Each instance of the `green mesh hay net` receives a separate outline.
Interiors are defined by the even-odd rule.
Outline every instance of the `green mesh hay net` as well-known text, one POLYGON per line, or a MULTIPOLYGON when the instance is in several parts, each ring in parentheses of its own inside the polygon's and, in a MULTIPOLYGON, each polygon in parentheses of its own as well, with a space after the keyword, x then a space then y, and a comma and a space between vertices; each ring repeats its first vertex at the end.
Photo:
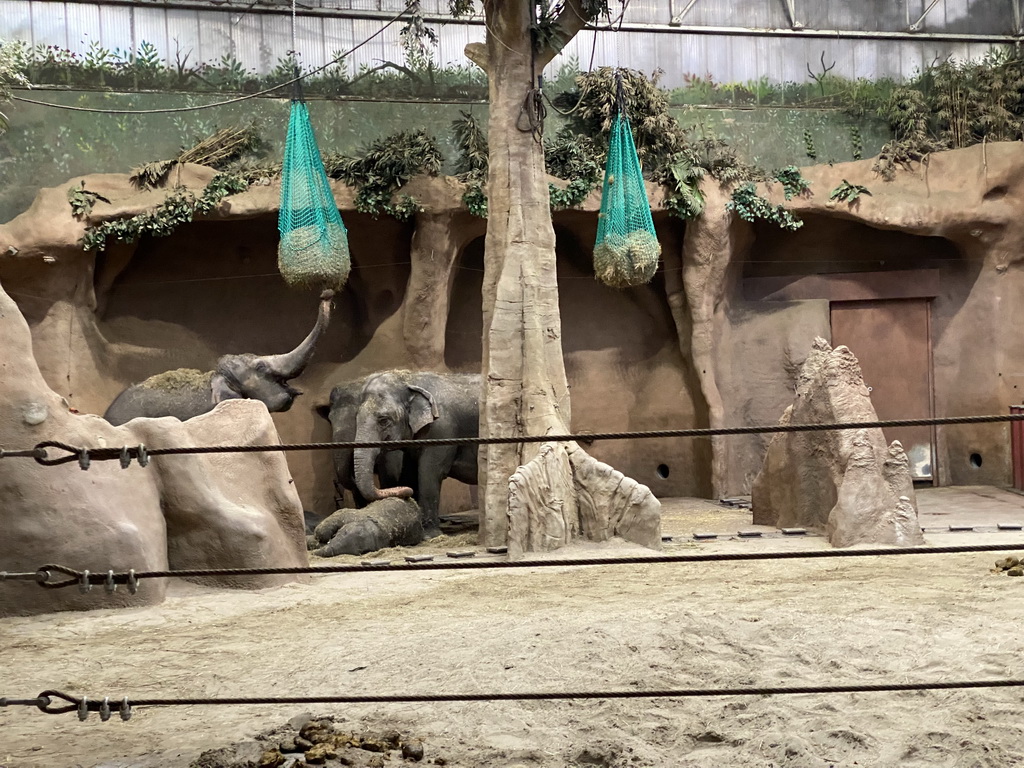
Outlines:
POLYGON ((293 287, 318 288, 339 290, 344 286, 350 271, 350 257, 347 232, 333 197, 305 104, 298 100, 292 100, 282 172, 282 184, 279 223, 278 267, 286 282, 293 287))
POLYGON ((628 119, 620 109, 613 122, 601 200, 597 237, 594 253, 594 265, 596 278, 608 286, 619 288, 647 284, 657 271, 661 248, 656 236, 639 160, 628 119))

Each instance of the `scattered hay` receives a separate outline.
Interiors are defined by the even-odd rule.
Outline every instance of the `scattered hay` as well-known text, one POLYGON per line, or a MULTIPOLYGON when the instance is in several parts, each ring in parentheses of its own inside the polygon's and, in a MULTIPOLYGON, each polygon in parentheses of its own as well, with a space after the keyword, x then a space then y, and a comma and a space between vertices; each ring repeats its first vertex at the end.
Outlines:
POLYGON ((132 169, 130 176, 131 183, 138 189, 151 189, 163 186, 175 164, 193 163, 212 167, 222 171, 231 163, 239 160, 247 154, 260 151, 263 141, 254 123, 247 126, 236 126, 223 129, 200 141, 193 146, 184 150, 174 159, 156 161, 144 164, 132 169))
POLYGON ((168 371, 151 377, 142 382, 139 386, 148 389, 175 390, 208 387, 214 371, 203 372, 195 369, 180 368, 168 371))
POLYGON ((175 163, 175 160, 163 160, 147 163, 133 168, 130 174, 129 179, 133 186, 142 190, 155 188, 162 185, 165 181, 175 163))
POLYGON ((611 287, 624 288, 648 283, 656 273, 662 248, 656 237, 646 230, 635 230, 624 237, 616 234, 611 234, 595 247, 594 256, 595 274, 598 280, 611 287))

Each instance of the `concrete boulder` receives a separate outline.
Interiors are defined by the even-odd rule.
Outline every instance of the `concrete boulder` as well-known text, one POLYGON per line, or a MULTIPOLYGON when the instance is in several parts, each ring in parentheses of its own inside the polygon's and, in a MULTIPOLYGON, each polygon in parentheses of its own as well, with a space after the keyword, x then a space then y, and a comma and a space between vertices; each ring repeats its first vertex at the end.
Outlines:
MULTIPOLYGON (((886 444, 881 428, 776 434, 770 443, 762 467, 753 484, 752 504, 754 524, 801 527, 823 531, 835 547, 863 544, 907 546, 924 544, 907 457, 898 441, 886 444)), ((825 340, 817 337, 799 373, 795 401, 785 412, 779 424, 815 424, 877 421, 856 356, 844 345, 833 350, 825 340)))
MULTIPOLYGON (((146 469, 134 462, 124 470, 117 461, 94 461, 86 472, 75 463, 44 467, 31 459, 7 457, 0 462, 0 570, 28 573, 50 562, 80 570, 107 571, 307 565, 301 506, 281 452, 154 456, 146 469)), ((264 445, 280 442, 272 420, 262 403, 244 400, 226 401, 209 413, 184 423, 172 418, 136 420, 117 428, 97 416, 77 414, 46 384, 34 357, 29 327, 15 304, 0 286, 0 431, 5 449, 30 447, 48 439, 90 448, 145 445, 150 449, 174 446, 223 444, 264 445)), ((84 594, 73 588, 45 590, 30 582, 0 582, 0 616, 153 604, 163 600, 167 580, 143 580, 135 596, 120 588, 112 596, 100 588, 84 594)), ((239 576, 208 579, 209 584, 257 589, 295 580, 289 576, 239 576)))

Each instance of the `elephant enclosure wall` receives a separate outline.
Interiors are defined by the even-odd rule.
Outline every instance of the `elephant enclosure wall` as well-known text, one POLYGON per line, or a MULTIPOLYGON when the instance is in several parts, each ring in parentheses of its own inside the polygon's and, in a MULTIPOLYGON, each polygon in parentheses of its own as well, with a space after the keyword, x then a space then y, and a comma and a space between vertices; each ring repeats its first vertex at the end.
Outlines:
MULTIPOLYGON (((132 247, 114 244, 95 258, 72 247, 46 249, 57 261, 18 259, 0 261, 0 280, 19 304, 33 330, 36 353, 48 382, 78 410, 101 414, 124 386, 160 372, 186 366, 209 371, 219 355, 242 352, 270 354, 291 350, 308 332, 316 315, 317 293, 288 289, 277 271, 277 221, 273 195, 235 207, 238 214, 184 224, 165 238, 144 238, 132 247)), ((354 265, 347 286, 335 299, 331 324, 305 373, 292 383, 303 392, 289 412, 272 414, 283 442, 329 441, 329 424, 315 413, 337 383, 389 368, 480 371, 483 221, 449 209, 444 195, 428 188, 417 195, 428 209, 406 224, 386 215, 377 219, 342 206, 354 265)), ((644 430, 707 424, 695 377, 682 356, 661 273, 650 286, 622 292, 606 288, 593 279, 590 249, 595 237, 595 212, 559 215, 559 272, 565 353, 573 399, 574 431, 644 430)), ((697 442, 676 440, 598 442, 591 447, 595 457, 648 484, 657 495, 706 495, 710 492, 708 450, 697 442)), ((322 513, 334 510, 333 470, 328 452, 297 452, 286 455, 304 507, 322 513)), ((447 479, 443 509, 451 511, 475 506, 475 489, 447 479)), ((662 227, 666 248, 680 249, 683 223, 666 221, 662 227)))
MULTIPOLYGON (((667 216, 653 187, 652 204, 663 253, 658 273, 647 287, 618 291, 594 281, 591 262, 599 202, 596 193, 578 209, 555 213, 563 349, 572 397, 572 427, 577 433, 774 423, 792 399, 794 377, 816 336, 847 346, 861 359, 866 379, 884 371, 873 405, 882 417, 1003 413, 1024 395, 1024 343, 1015 329, 1024 325, 1024 218, 1024 145, 1007 143, 934 154, 927 165, 884 182, 871 172, 871 160, 802 169, 814 194, 784 202, 778 185, 762 192, 793 210, 805 223, 796 233, 744 222, 726 209, 730 191, 705 183, 706 211, 687 224, 667 216), (853 204, 831 202, 828 193, 844 179, 872 191, 853 204), (911 390, 910 379, 926 394, 891 402, 885 390, 911 390)), ((276 353, 289 350, 305 336, 314 321, 317 296, 287 289, 276 268, 278 186, 257 186, 229 198, 208 219, 180 227, 171 236, 128 246, 114 243, 97 258, 77 245, 87 223, 72 218, 65 191, 76 180, 42 191, 29 211, 0 227, 0 281, 30 322, 36 359, 48 384, 78 410, 100 414, 123 387, 155 373, 183 366, 210 369, 218 355, 235 352, 276 353)), ((337 298, 331 327, 296 387, 304 391, 290 412, 273 415, 283 441, 328 440, 329 424, 314 413, 336 383, 388 368, 467 371, 480 370, 484 222, 462 209, 462 186, 453 179, 422 177, 405 187, 423 206, 410 223, 355 213, 352 191, 339 184, 333 190, 350 232, 353 267, 349 285, 337 298)), ((764 457, 763 438, 609 441, 588 447, 595 457, 649 486, 656 495, 720 496, 747 493, 764 457)), ((963 425, 916 436, 908 452, 919 476, 943 484, 1010 484, 1009 429, 1004 425, 963 425)), ((85 176, 85 186, 112 201, 95 206, 91 223, 153 209, 167 190, 137 191, 123 174, 85 176)), ((328 454, 289 453, 288 462, 305 508, 331 512, 335 493, 328 454)), ((444 509, 470 508, 476 501, 469 488, 448 480, 444 509)), ((215 173, 201 166, 184 166, 180 183, 200 190, 215 173)))

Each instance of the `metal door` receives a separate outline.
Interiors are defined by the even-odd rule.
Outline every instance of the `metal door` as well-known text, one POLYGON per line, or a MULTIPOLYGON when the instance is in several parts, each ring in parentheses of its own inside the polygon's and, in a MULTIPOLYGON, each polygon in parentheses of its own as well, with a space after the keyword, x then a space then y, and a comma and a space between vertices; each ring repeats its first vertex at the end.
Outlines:
MULTIPOLYGON (((859 360, 865 383, 869 387, 872 403, 880 420, 932 417, 934 412, 932 396, 929 299, 897 299, 842 302, 832 302, 830 308, 833 347, 845 344, 859 360)), ((927 426, 885 429, 886 441, 899 440, 910 460, 911 475, 916 480, 929 480, 936 476, 934 464, 934 428, 927 426)))

